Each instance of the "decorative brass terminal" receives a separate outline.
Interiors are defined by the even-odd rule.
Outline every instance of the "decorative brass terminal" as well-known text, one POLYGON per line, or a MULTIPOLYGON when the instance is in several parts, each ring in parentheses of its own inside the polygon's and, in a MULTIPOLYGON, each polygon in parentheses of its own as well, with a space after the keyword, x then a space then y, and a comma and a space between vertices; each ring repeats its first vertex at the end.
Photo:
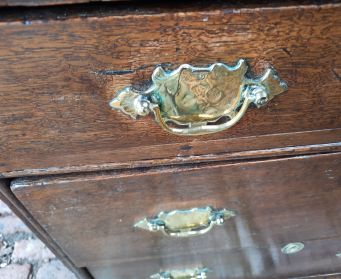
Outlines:
POLYGON ((152 74, 152 85, 145 91, 138 91, 130 86, 119 91, 110 103, 111 108, 119 110, 135 119, 139 116, 144 116, 153 111, 157 123, 165 130, 176 135, 198 135, 214 133, 231 127, 237 123, 242 117, 251 103, 259 107, 263 106, 277 95, 288 89, 285 82, 279 79, 274 69, 270 68, 259 78, 250 78, 246 77, 248 67, 246 61, 242 59, 233 67, 220 63, 215 63, 208 67, 195 67, 185 64, 173 71, 166 71, 161 67, 157 67, 152 74))

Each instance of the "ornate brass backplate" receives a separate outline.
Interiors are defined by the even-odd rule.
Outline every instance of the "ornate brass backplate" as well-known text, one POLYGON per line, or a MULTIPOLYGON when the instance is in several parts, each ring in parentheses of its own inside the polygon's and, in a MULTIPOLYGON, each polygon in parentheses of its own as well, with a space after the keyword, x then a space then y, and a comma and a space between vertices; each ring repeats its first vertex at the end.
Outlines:
POLYGON ((145 218, 135 224, 135 227, 154 232, 160 231, 167 236, 176 237, 187 237, 204 234, 211 230, 216 225, 221 225, 228 219, 233 217, 237 214, 232 210, 225 209, 217 210, 209 206, 206 207, 189 209, 190 210, 175 210, 168 212, 161 212, 155 217, 149 218, 145 218))
POLYGON ((248 66, 242 58, 233 68, 222 63, 215 63, 208 67, 195 67, 185 64, 173 71, 166 72, 162 67, 157 67, 152 74, 152 84, 146 91, 138 91, 130 86, 125 88, 117 93, 110 103, 111 107, 121 111, 135 119, 139 116, 144 116, 153 111, 157 123, 168 132, 179 135, 196 135, 214 133, 228 128, 236 124, 242 117, 251 103, 259 107, 263 106, 274 97, 287 89, 286 83, 279 79, 274 69, 270 68, 259 78, 250 78, 246 77, 248 66), (223 121, 219 121, 223 117, 227 118, 223 121))
POLYGON ((207 277, 207 273, 210 271, 206 268, 195 268, 193 269, 188 269, 178 270, 166 271, 160 272, 156 274, 150 276, 151 279, 206 279, 207 277))

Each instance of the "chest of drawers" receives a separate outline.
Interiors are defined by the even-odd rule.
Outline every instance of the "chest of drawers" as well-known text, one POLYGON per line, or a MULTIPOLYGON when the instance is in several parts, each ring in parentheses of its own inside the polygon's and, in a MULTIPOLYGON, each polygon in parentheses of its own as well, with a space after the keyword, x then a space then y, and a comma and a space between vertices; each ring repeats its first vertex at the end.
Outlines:
POLYGON ((62 1, 0 1, 0 186, 1 196, 15 211, 79 278, 112 278, 125 279, 158 278, 293 278, 335 276, 341 272, 341 121, 340 52, 341 30, 341 5, 336 1, 315 2, 265 1, 252 2, 192 1, 169 3, 62 1))

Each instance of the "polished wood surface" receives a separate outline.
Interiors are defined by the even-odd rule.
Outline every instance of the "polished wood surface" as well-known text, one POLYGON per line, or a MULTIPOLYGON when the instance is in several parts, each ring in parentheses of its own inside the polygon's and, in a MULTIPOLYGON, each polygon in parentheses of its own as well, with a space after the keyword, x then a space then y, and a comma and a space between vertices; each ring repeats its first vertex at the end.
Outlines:
POLYGON ((341 235, 340 238, 331 240, 318 240, 305 242, 305 248, 296 254, 286 255, 281 253, 275 244, 269 247, 250 248, 238 249, 222 252, 193 253, 185 256, 169 257, 163 257, 159 259, 146 259, 138 261, 122 263, 118 265, 89 267, 90 272, 94 275, 95 278, 106 279, 118 278, 123 279, 136 279, 147 278, 161 270, 180 269, 198 267, 203 267, 210 268, 207 279, 240 279, 257 278, 261 279, 272 278, 313 278, 336 279, 340 276, 322 276, 318 274, 335 274, 341 272, 341 260, 334 255, 341 247, 341 235))
POLYGON ((280 247, 289 242, 339 238, 341 234, 340 202, 341 190, 341 153, 336 154, 307 156, 230 164, 225 163, 182 167, 183 168, 160 168, 145 170, 84 174, 15 180, 12 184, 12 190, 19 200, 78 266, 101 265, 108 263, 136 260, 142 258, 156 259, 162 256, 176 257, 198 252, 219 252, 232 249, 280 247), (207 234, 191 238, 174 239, 155 233, 134 229, 133 225, 144 217, 153 216, 162 211, 206 206, 208 205, 218 208, 230 208, 237 211, 236 217, 227 221, 224 226, 217 227, 207 234))
POLYGON ((24 175, 60 173, 99 169, 190 162, 198 159, 202 161, 226 154, 275 148, 336 143, 341 141, 340 93, 340 59, 338 42, 341 38, 338 26, 341 22, 341 5, 336 3, 323 5, 279 6, 272 8, 232 8, 223 4, 196 10, 190 5, 180 11, 160 12, 157 8, 129 10, 125 13, 112 11, 112 15, 50 19, 0 20, 0 102, 4 104, 0 108, 0 175, 10 177, 24 175), (154 66, 164 62, 170 67, 175 67, 183 63, 202 65, 220 61, 232 64, 241 57, 248 58, 256 73, 260 73, 271 63, 289 86, 289 91, 279 96, 263 108, 250 110, 238 125, 224 132, 195 138, 174 136, 162 131, 151 117, 135 121, 109 108, 108 103, 115 91, 130 84, 138 85, 149 79, 154 66))
POLYGON ((0 199, 8 205, 11 209, 30 229, 36 236, 40 238, 59 259, 79 278, 86 279, 93 279, 86 269, 76 267, 74 264, 62 250, 55 242, 45 231, 31 215, 23 205, 19 202, 10 189, 9 181, 4 180, 0 180, 0 199))

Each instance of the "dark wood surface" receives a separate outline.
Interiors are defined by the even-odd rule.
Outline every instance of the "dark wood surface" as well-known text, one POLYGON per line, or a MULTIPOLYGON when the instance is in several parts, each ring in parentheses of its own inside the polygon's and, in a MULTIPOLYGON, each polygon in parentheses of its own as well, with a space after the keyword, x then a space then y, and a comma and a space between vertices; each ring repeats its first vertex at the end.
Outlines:
MULTIPOLYGON (((3 6, 10 6, 8 7, 15 6, 39 6, 68 4, 73 4, 86 3, 93 2, 98 1, 96 2, 105 1, 123 1, 121 0, 0 0, 0 7, 3 6)), ((128 0, 122 0, 125 1, 130 1, 128 0)))
POLYGON ((77 268, 74 264, 66 255, 59 246, 55 242, 45 231, 26 209, 17 199, 10 190, 9 181, 0 180, 0 199, 8 205, 11 209, 31 230, 38 237, 46 244, 49 248, 78 278, 83 279, 91 279, 92 277, 85 268, 77 268))
POLYGON ((0 108, 0 175, 9 177, 23 175, 57 173, 110 168, 121 166, 139 166, 163 163, 178 163, 209 159, 224 154, 228 157, 235 152, 289 148, 297 146, 337 143, 341 141, 340 92, 340 42, 341 4, 327 4, 253 9, 243 8, 233 9, 207 5, 205 9, 194 12, 190 5, 180 11, 160 12, 149 10, 146 16, 143 9, 129 13, 96 17, 32 20, 0 21, 0 102, 4 104, 0 108), (238 125, 227 131, 208 136, 195 137, 177 137, 162 131, 151 117, 135 121, 109 108, 108 103, 115 91, 129 84, 137 85, 149 79, 154 66, 161 63, 168 63, 175 67, 183 63, 201 65, 221 61, 231 64, 241 57, 248 58, 256 73, 260 73, 271 63, 290 87, 289 91, 277 97, 262 109, 251 109, 238 125), (110 69, 111 75, 97 74, 110 69))
POLYGON ((315 278, 313 279, 341 278, 334 276, 321 276, 320 274, 333 274, 341 272, 341 260, 335 256, 336 246, 341 250, 340 238, 332 240, 323 240, 309 241, 305 242, 305 249, 296 254, 286 255, 281 254, 275 245, 271 247, 235 249, 223 252, 194 253, 185 256, 169 257, 165 257, 158 259, 146 259, 138 261, 122 263, 118 265, 114 265, 101 267, 89 267, 90 272, 94 275, 95 278, 104 279, 120 278, 121 279, 134 279, 149 278, 149 276, 163 270, 191 268, 201 266, 209 268, 208 279, 240 279, 257 278, 261 279, 272 278, 315 278))
MULTIPOLYGON (((188 254, 199 252, 219 252, 233 249, 248 248, 267 248, 278 254, 281 246, 289 242, 318 240, 323 239, 338 239, 341 235, 340 201, 341 193, 341 153, 335 154, 318 155, 231 164, 219 164, 173 168, 160 168, 137 171, 108 172, 96 174, 85 174, 14 180, 12 184, 12 191, 34 217, 63 249, 78 266, 102 265, 140 259, 156 259, 160 257, 183 257, 188 254), (238 212, 237 217, 230 220, 223 226, 215 228, 206 235, 182 239, 167 238, 160 234, 134 229, 133 224, 144 217, 155 215, 159 212, 177 209, 187 209, 209 205, 219 208, 231 208, 238 212)), ((341 249, 341 247, 330 247, 330 249, 341 249)))
MULTIPOLYGON (((159 7, 162 6, 168 6, 173 8, 175 5, 182 6, 178 4, 190 3, 200 5, 204 3, 209 4, 213 2, 223 3, 225 1, 217 0, 210 0, 209 3, 204 0, 172 0, 170 6, 169 2, 167 3, 163 3, 166 1, 140 0, 0 0, 0 6, 8 7, 17 6, 29 7, 44 6, 49 6, 71 4, 82 4, 91 3, 95 2, 97 6, 107 6, 108 2, 121 2, 126 4, 126 2, 133 2, 129 5, 132 7, 141 7, 141 2, 144 7, 146 2, 150 5, 152 4, 159 7), (102 5, 97 5, 102 2, 107 2, 102 5)), ((259 4, 263 5, 274 6, 280 4, 287 4, 291 5, 296 4, 310 4, 317 5, 325 3, 334 3, 338 1, 332 0, 295 0, 241 0, 235 0, 233 1, 228 1, 228 4, 236 5, 245 5, 249 6, 253 4, 259 4)))

